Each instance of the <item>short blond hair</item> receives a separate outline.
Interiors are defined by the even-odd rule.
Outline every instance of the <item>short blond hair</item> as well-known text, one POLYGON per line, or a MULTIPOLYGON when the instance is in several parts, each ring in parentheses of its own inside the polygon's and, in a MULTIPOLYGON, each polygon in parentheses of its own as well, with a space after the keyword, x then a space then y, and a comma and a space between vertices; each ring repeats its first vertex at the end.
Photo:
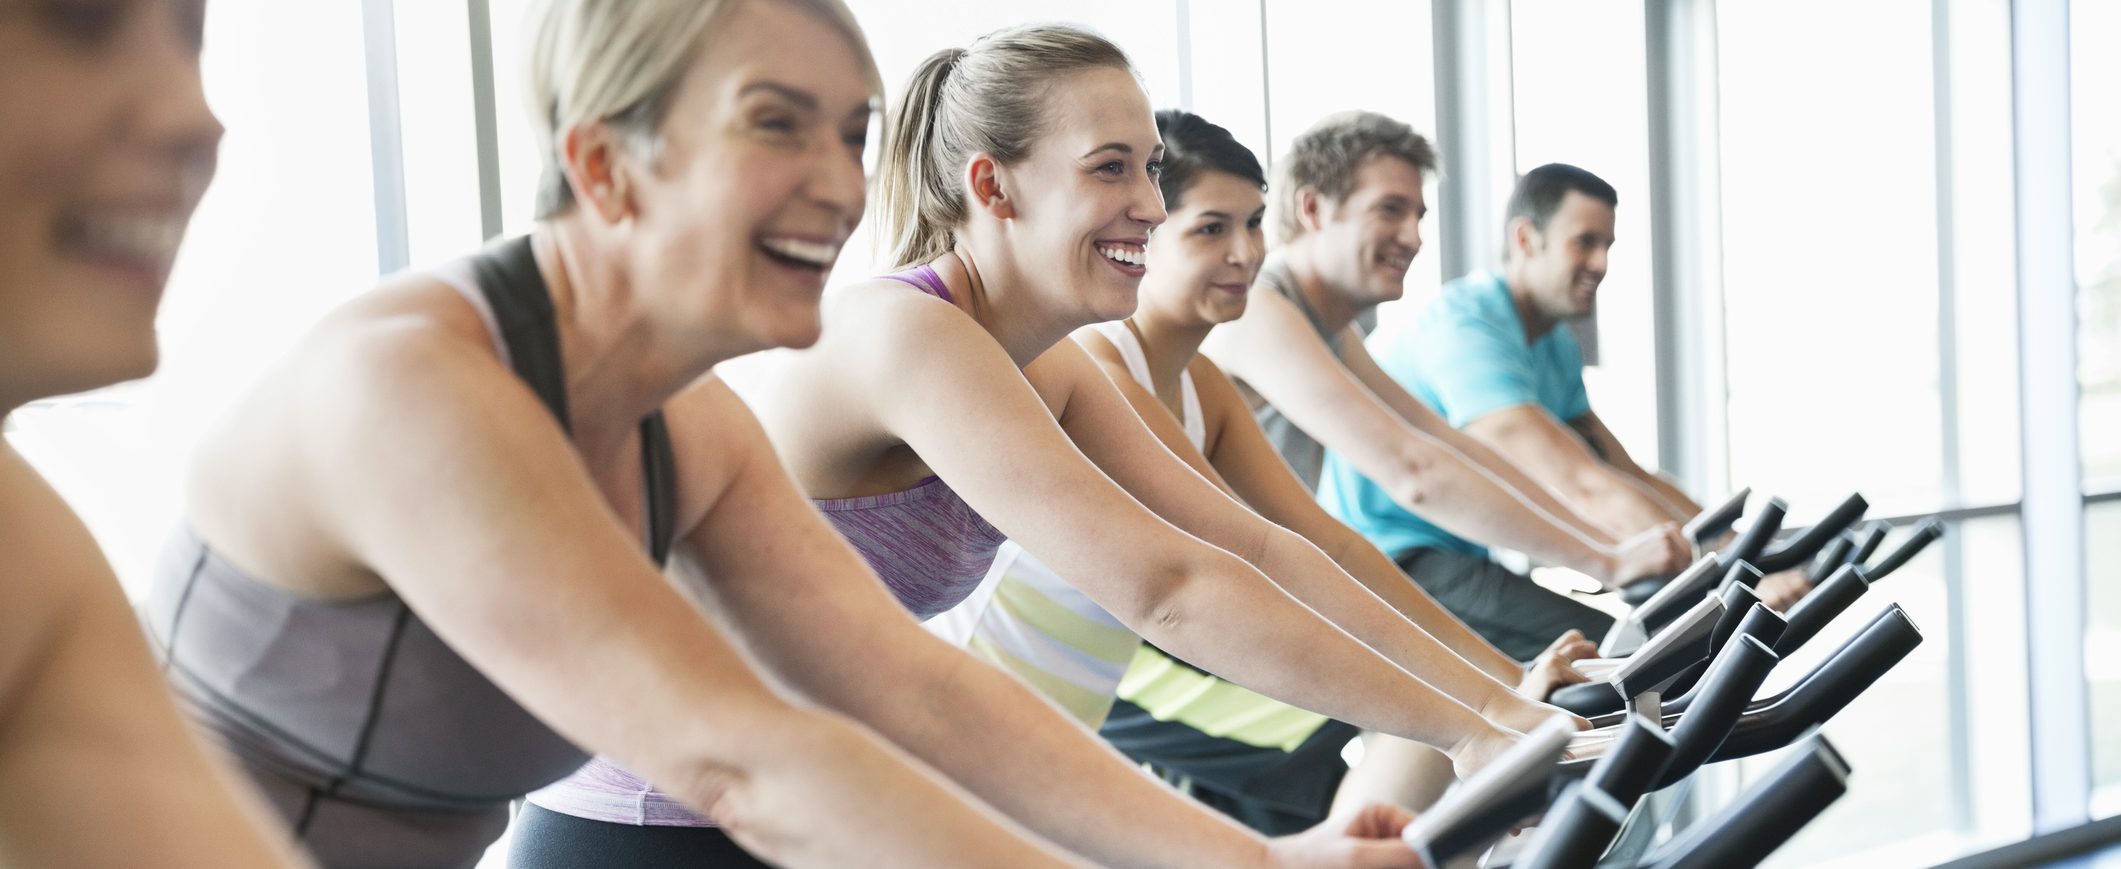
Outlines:
POLYGON ((1328 116, 1301 134, 1278 165, 1273 209, 1278 242, 1289 242, 1303 235, 1297 207, 1301 189, 1312 188, 1327 200, 1338 202, 1353 192, 1356 172, 1368 158, 1379 155, 1400 158, 1430 177, 1438 170, 1438 158, 1432 143, 1405 123, 1375 112, 1347 111, 1328 116))
MULTIPOLYGON (((565 212, 576 200, 564 173, 561 138, 573 125, 596 121, 608 122, 644 159, 654 159, 661 125, 680 83, 706 33, 739 3, 769 0, 539 0, 530 13, 534 33, 527 74, 529 109, 543 168, 536 201, 536 216, 541 220, 565 212)), ((881 96, 881 77, 859 24, 841 0, 770 0, 795 4, 842 31, 866 73, 871 94, 881 96)))

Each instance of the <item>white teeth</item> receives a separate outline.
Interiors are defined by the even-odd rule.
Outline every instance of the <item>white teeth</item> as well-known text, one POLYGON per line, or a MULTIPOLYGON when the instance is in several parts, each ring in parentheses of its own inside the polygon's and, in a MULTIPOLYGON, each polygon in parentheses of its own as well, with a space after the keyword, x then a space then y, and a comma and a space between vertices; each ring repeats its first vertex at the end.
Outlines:
POLYGON ((1118 262, 1136 266, 1144 266, 1144 252, 1140 250, 1100 245, 1095 248, 1101 255, 1118 262))
POLYGON ((82 239, 87 245, 107 250, 125 257, 166 262, 173 259, 182 240, 187 221, 180 217, 127 217, 123 218, 92 218, 82 222, 82 239))
POLYGON ((829 268, 836 260, 839 250, 837 245, 786 238, 770 238, 762 241, 761 246, 778 255, 823 268, 829 268))

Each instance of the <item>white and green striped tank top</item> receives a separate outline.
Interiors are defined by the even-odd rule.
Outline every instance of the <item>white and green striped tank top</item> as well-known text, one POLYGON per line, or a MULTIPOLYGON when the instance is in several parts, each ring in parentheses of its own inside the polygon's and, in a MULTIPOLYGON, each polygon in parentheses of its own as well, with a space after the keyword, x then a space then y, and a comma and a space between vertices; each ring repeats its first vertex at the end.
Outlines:
MULTIPOLYGON (((1238 686, 1175 663, 1141 641, 1140 637, 1028 552, 1011 542, 1005 543, 979 588, 958 606, 924 623, 932 632, 1009 671, 1094 730, 1105 721, 1126 680, 1128 697, 1162 720, 1183 720, 1213 734, 1267 747, 1299 743, 1326 720, 1320 715, 1273 702, 1238 686)), ((1143 347, 1125 322, 1107 322, 1091 326, 1118 350, 1134 380, 1153 390, 1143 347)), ((1205 449, 1205 423, 1190 372, 1181 375, 1181 425, 1194 447, 1205 449)))

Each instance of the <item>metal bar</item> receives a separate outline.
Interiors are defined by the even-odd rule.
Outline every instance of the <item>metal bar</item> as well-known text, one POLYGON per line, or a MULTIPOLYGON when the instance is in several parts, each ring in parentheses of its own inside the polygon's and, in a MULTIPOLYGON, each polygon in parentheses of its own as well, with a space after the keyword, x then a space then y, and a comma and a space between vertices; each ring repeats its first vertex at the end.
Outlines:
POLYGON ((1644 0, 1651 182, 1653 299, 1659 462, 1695 492, 1728 491, 1728 386, 1726 376, 1721 248, 1717 31, 1715 4, 1706 0, 1644 0))
MULTIPOLYGON (((1932 66, 1935 194, 1937 211, 1937 348, 1941 463, 1940 495, 1943 503, 1958 503, 1962 497, 1958 391, 1955 244, 1957 228, 1953 179, 1955 167, 1953 146, 1951 0, 1932 0, 1932 66)), ((1973 823, 1970 670, 1967 647, 1969 623, 1966 604, 1963 535, 1953 534, 1941 541, 1949 639, 1946 651, 1947 735, 1949 766, 1947 773, 1955 829, 1969 829, 1973 823)))
POLYGON ((1272 132, 1273 123, 1271 93, 1270 58, 1270 30, 1268 26, 1268 0, 1259 0, 1258 6, 1260 27, 1261 67, 1262 76, 1261 81, 1262 116, 1266 153, 1261 155, 1265 170, 1272 178, 1273 164, 1278 148, 1272 132))
POLYGON ((468 0, 472 97, 482 234, 483 240, 491 240, 502 234, 504 225, 499 159, 493 60, 494 54, 489 0, 468 0))
POLYGON ((368 92, 376 234, 379 275, 401 271, 409 265, 409 241, 402 128, 392 0, 363 0, 364 42, 368 92))
POLYGON ((1510 76, 1509 4, 1484 0, 1436 0, 1432 8, 1434 27, 1434 61, 1437 92, 1436 139, 1447 171, 1440 173, 1440 252, 1442 276, 1447 281, 1492 264, 1501 248, 1503 203, 1515 178, 1514 110, 1510 76))
POLYGON ((1186 111, 1193 111, 1193 69, 1190 27, 1190 0, 1175 0, 1176 29, 1175 36, 1175 53, 1178 70, 1178 85, 1177 106, 1186 111))
POLYGON ((2046 833, 2082 822, 2087 817, 2089 744, 2084 657, 2085 559, 2079 452, 2070 107, 2070 40, 2068 0, 2016 0, 2011 7, 2014 174, 2020 351, 2024 550, 2026 569, 2034 832, 2046 833))

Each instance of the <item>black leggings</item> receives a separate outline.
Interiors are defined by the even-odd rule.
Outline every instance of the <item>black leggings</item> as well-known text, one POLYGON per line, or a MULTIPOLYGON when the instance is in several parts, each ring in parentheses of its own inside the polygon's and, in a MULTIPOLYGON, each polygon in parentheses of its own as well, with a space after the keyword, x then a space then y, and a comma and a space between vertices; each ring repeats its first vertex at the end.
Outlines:
POLYGON ((518 815, 509 854, 509 869, 579 869, 583 867, 625 867, 629 869, 661 869, 665 867, 771 867, 740 848, 717 827, 636 826, 583 819, 525 803, 518 815))

